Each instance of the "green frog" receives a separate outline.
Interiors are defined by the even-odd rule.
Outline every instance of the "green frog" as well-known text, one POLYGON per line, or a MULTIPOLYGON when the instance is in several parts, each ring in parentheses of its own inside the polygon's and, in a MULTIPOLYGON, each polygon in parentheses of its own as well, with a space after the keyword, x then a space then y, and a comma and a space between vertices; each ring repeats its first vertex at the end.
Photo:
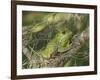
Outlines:
POLYGON ((58 32, 54 38, 50 41, 48 43, 45 49, 40 52, 39 53, 45 58, 50 58, 51 54, 53 54, 55 51, 63 53, 61 52, 63 52, 67 51, 69 46, 70 46, 70 39, 72 35, 72 32, 68 30, 63 31, 65 32, 58 32))

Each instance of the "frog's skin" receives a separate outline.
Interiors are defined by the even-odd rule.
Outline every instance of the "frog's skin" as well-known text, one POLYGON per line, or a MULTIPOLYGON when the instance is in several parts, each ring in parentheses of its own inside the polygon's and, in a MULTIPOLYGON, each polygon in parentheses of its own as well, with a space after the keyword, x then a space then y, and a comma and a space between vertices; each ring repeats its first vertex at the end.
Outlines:
POLYGON ((51 54, 55 53, 55 51, 60 52, 65 52, 69 46, 70 45, 69 41, 70 43, 70 38, 72 34, 70 31, 65 31, 67 32, 58 32, 54 38, 50 41, 48 43, 45 49, 38 52, 37 53, 41 55, 45 58, 50 58, 51 54))

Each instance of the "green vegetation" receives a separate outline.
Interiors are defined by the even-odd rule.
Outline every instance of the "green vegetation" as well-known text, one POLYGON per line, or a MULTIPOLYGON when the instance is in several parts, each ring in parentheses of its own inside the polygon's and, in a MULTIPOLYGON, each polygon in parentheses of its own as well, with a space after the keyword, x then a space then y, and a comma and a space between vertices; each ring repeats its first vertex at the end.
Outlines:
POLYGON ((39 12, 27 11, 23 11, 22 14, 23 15, 22 18, 22 44, 23 48, 22 57, 22 68, 28 69, 29 68, 34 68, 51 67, 60 67, 77 66, 88 66, 89 64, 89 35, 88 31, 89 23, 89 14, 70 13, 66 13, 48 12, 39 12))

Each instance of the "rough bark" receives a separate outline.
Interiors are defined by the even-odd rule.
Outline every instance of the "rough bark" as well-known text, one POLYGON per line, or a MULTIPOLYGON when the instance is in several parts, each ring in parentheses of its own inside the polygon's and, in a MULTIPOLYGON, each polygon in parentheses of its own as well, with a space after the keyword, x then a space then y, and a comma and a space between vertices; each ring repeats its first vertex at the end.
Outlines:
POLYGON ((72 42, 69 48, 66 52, 60 53, 58 52, 50 57, 49 59, 46 59, 41 56, 35 55, 35 57, 31 55, 33 54, 31 52, 30 54, 26 46, 23 46, 23 52, 26 57, 27 57, 30 62, 31 65, 35 67, 63 67, 66 62, 76 54, 77 54, 77 52, 81 47, 89 38, 89 32, 88 28, 84 30, 84 31, 73 36, 72 41, 72 42))

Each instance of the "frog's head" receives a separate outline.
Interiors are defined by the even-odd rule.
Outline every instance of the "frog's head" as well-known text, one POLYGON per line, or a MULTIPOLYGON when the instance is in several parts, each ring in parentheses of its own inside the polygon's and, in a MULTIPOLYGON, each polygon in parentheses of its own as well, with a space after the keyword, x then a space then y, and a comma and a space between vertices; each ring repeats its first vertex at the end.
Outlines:
POLYGON ((58 42, 58 52, 63 52, 67 50, 70 44, 70 40, 72 35, 72 32, 70 30, 66 29, 64 31, 60 32, 60 36, 58 42))

